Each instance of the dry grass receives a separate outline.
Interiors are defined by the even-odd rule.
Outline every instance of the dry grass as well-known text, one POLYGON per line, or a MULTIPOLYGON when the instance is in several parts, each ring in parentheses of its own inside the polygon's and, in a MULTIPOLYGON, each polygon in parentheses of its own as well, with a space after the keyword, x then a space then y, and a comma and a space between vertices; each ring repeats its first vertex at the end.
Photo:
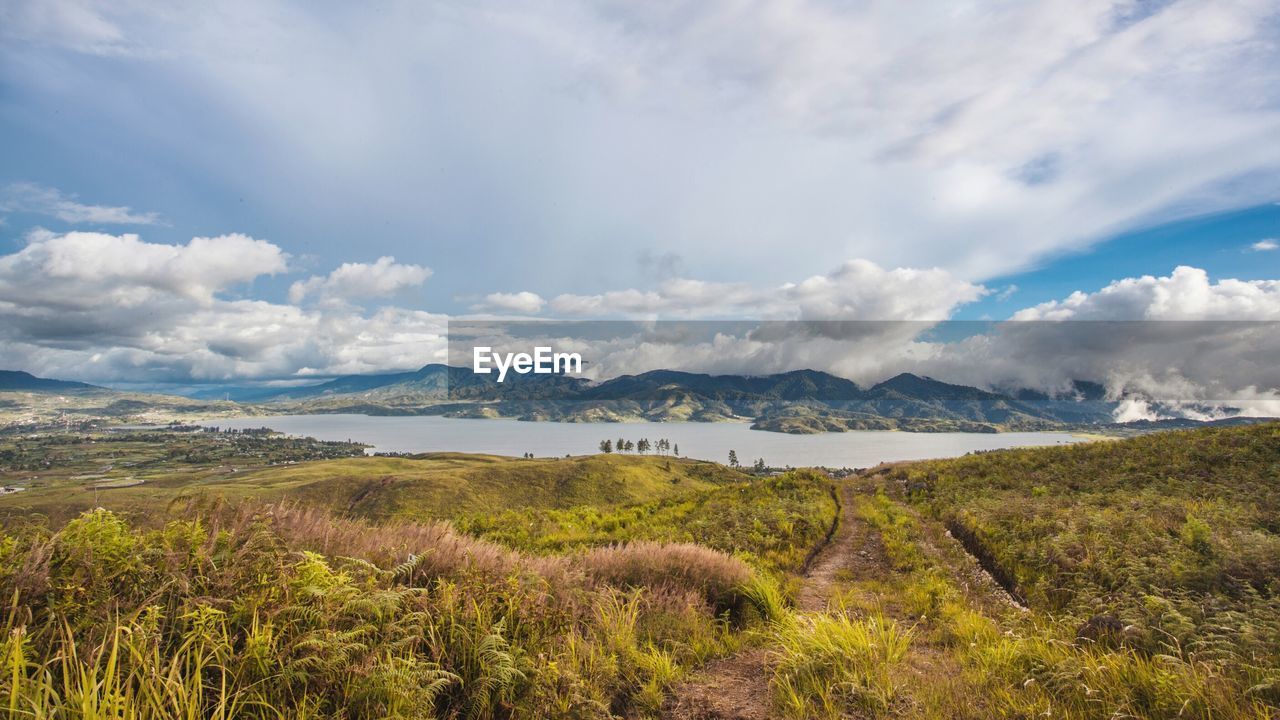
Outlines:
POLYGON ((689 543, 670 544, 653 542, 635 542, 591 550, 580 557, 580 563, 588 576, 613 585, 638 588, 674 588, 696 591, 719 613, 740 611, 745 598, 744 589, 754 576, 746 563, 727 554, 689 543))

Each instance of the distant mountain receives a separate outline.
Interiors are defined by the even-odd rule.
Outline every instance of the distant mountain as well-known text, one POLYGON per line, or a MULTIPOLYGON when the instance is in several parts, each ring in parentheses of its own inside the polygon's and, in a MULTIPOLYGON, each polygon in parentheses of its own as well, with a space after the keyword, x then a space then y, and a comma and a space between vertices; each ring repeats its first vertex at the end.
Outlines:
POLYGON ((285 412, 355 412, 391 415, 417 414, 590 422, 639 420, 662 421, 708 421, 754 418, 757 428, 787 432, 819 432, 871 428, 886 429, 991 431, 1049 429, 1069 423, 1110 422, 1110 404, 1083 404, 1075 400, 1030 396, 1023 398, 905 373, 865 389, 849 380, 811 369, 764 376, 716 375, 664 370, 621 376, 597 383, 562 375, 508 375, 505 383, 497 384, 495 375, 475 375, 470 369, 434 364, 413 372, 341 377, 324 383, 276 391, 259 399, 285 412))
POLYGON ((1103 385, 1078 380, 1064 392, 1053 395, 1028 389, 986 390, 904 372, 865 389, 852 381, 819 371, 802 370, 770 375, 715 375, 663 369, 596 382, 564 375, 509 374, 503 384, 493 375, 478 375, 467 369, 432 363, 416 371, 340 377, 310 385, 284 388, 214 386, 188 399, 138 393, 126 394, 88 384, 39 378, 22 371, 0 371, 0 391, 21 391, 82 398, 97 405, 77 411, 87 415, 128 416, 159 408, 171 413, 353 413, 373 415, 429 415, 579 422, 752 420, 754 429, 790 433, 840 432, 854 430, 956 431, 971 432, 1030 431, 1086 427, 1126 432, 1200 425, 1195 420, 1169 420, 1118 425, 1112 421, 1117 404, 1107 399, 1103 385), (250 405, 211 402, 227 398, 250 405))
POLYGON ((69 392, 106 391, 106 388, 80 382, 41 378, 23 371, 0 370, 0 391, 53 392, 69 392))
POLYGON ((254 413, 254 408, 222 402, 205 401, 163 394, 122 391, 80 382, 41 378, 22 371, 0 371, 0 433, 17 427, 35 430, 51 426, 87 429, 104 421, 110 423, 164 423, 254 413))

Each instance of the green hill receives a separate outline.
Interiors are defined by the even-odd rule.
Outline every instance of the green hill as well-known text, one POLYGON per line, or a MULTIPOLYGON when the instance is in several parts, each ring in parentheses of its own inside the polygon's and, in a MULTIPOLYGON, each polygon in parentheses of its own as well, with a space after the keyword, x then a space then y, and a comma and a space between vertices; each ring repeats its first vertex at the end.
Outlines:
POLYGON ((667 498, 745 478, 741 474, 714 463, 671 458, 607 455, 552 459, 524 459, 455 453, 433 453, 406 458, 378 457, 344 459, 265 469, 240 475, 224 489, 234 495, 248 495, 264 499, 284 498, 373 519, 402 518, 452 518, 469 513, 531 508, 548 509, 585 505, 607 507, 667 498))
POLYGON ((405 457, 364 457, 362 446, 248 433, 134 431, 78 435, 54 434, 0 437, 0 484, 18 490, 0 495, 0 517, 38 515, 62 521, 94 506, 138 514, 140 519, 162 517, 174 502, 226 500, 287 500, 370 518, 446 518, 511 509, 557 509, 583 505, 605 507, 667 499, 745 479, 742 474, 717 464, 671 457, 607 455, 530 459, 455 453, 436 453, 405 457))
MULTIPOLYGON (((978 454, 958 459, 907 464, 886 472, 891 489, 947 528, 1011 594, 1026 604, 1052 636, 1115 652, 1106 675, 1114 696, 1133 706, 1158 706, 1143 699, 1141 683, 1165 683, 1172 698, 1174 677, 1197 708, 1186 716, 1230 717, 1227 706, 1280 707, 1280 424, 1270 424, 1164 432, 1121 441, 978 454), (1125 678, 1111 672, 1130 659, 1151 664, 1151 671, 1125 678)), ((1103 702, 1094 683, 1094 702, 1103 702)), ((1163 716, 1153 710, 1135 716, 1163 716)))

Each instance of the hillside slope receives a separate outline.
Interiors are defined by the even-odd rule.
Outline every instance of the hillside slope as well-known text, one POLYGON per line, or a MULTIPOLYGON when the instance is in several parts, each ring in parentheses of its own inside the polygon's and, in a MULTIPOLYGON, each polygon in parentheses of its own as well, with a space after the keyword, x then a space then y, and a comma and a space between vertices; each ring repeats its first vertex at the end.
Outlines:
POLYGON ((109 392, 107 389, 81 382, 57 380, 37 377, 23 371, 0 370, 0 392, 24 391, 43 392, 69 392, 100 391, 109 392))
POLYGON ((717 421, 755 417, 755 429, 794 433, 875 429, 992 431, 1045 429, 1065 423, 1109 423, 1113 405, 1093 398, 1030 396, 1025 399, 904 373, 869 388, 827 373, 809 369, 765 376, 715 375, 665 370, 616 377, 596 384, 565 376, 513 376, 500 385, 490 376, 476 376, 467 369, 430 365, 412 373, 344 377, 313 386, 292 389, 261 399, 283 412, 355 412, 390 415, 429 414, 463 417, 504 417, 575 422, 626 421, 717 421))
POLYGON ((432 453, 408 458, 376 457, 335 460, 266 469, 238 476, 226 490, 263 499, 288 499, 373 519, 457 518, 466 513, 502 511, 508 509, 549 509, 579 506, 607 507, 668 498, 746 478, 741 474, 714 463, 647 456, 598 455, 551 459, 524 459, 455 453, 432 453))

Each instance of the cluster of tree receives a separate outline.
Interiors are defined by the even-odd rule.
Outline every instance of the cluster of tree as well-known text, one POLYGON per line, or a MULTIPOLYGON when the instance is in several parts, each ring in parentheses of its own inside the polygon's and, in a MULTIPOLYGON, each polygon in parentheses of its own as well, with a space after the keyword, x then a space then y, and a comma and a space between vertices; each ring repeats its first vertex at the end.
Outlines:
POLYGON ((645 455, 651 451, 657 454, 664 455, 671 454, 679 457, 679 446, 664 438, 653 441, 645 438, 634 441, 620 438, 615 441, 610 439, 602 440, 599 444, 599 449, 601 453, 626 452, 634 452, 645 455))
MULTIPOLYGON (((758 474, 763 474, 769 469, 762 457, 754 461, 752 467, 753 471, 758 474)), ((733 468, 738 468, 742 467, 735 450, 731 449, 728 455, 728 465, 733 468)))
MULTIPOLYGON (((219 426, 204 426, 201 428, 203 432, 233 435, 237 434, 246 435, 256 435, 263 436, 275 434, 276 431, 268 427, 238 429, 234 428, 223 428, 219 426)), ((181 430, 185 431, 185 428, 181 430)))

